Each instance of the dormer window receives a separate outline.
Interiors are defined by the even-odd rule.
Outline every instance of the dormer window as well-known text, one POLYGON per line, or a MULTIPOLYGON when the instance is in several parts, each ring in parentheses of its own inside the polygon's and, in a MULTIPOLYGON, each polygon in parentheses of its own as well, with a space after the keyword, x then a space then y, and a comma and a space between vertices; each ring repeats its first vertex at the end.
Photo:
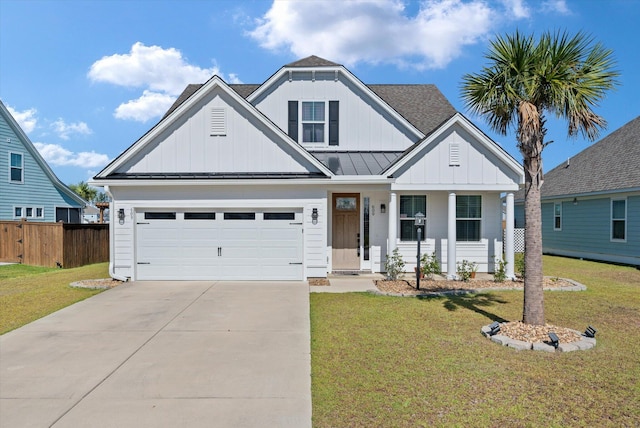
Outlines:
POLYGON ((339 101, 288 101, 288 135, 295 141, 310 145, 319 146, 337 146, 339 137, 339 101))
POLYGON ((301 114, 302 122, 302 127, 303 143, 325 143, 325 102, 302 102, 302 110, 301 114))

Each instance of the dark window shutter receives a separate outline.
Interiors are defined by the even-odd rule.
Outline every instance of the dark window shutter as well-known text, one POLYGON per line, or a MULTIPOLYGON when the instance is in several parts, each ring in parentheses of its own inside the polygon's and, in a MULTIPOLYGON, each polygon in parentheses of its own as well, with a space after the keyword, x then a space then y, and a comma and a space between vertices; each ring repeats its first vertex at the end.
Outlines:
POLYGON ((288 101, 288 134, 294 141, 298 141, 298 101, 288 101))
POLYGON ((339 143, 338 139, 339 135, 339 101, 329 101, 329 145, 338 145, 339 143))

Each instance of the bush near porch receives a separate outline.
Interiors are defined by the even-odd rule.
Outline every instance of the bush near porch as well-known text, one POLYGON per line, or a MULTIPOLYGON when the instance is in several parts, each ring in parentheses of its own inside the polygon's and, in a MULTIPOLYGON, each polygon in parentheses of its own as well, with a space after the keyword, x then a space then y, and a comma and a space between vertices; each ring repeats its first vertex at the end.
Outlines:
POLYGON ((494 321, 521 320, 523 291, 492 292, 485 294, 420 299, 368 295, 311 293, 313 427, 353 426, 381 427, 450 426, 640 426, 640 385, 637 375, 640 371, 640 269, 557 257, 544 256, 545 275, 571 278, 586 285, 588 289, 582 292, 545 292, 546 322, 583 331, 591 323, 597 330, 597 346, 591 350, 563 354, 516 350, 492 343, 480 335, 480 327, 494 321))

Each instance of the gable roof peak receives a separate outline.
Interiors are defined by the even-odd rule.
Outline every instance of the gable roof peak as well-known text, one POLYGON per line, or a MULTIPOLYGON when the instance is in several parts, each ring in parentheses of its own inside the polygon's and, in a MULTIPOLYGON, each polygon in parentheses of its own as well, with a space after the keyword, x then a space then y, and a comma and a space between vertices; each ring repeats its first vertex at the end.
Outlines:
POLYGON ((314 55, 312 55, 307 57, 288 64, 284 67, 333 67, 340 66, 340 64, 335 63, 319 57, 314 55))

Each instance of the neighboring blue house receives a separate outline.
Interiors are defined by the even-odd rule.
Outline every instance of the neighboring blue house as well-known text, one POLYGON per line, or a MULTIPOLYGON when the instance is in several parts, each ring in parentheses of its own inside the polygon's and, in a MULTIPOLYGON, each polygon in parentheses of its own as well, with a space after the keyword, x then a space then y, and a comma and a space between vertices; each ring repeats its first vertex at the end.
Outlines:
POLYGON ((60 181, 46 163, 32 143, 0 100, 0 220, 19 220, 24 218, 30 221, 80 223, 82 218, 82 211, 86 202, 60 181))
MULTIPOLYGON (((543 253, 606 261, 640 266, 640 116, 545 174, 541 191, 542 205, 543 253)), ((524 228, 524 192, 516 193, 515 219, 517 228, 524 228)))

